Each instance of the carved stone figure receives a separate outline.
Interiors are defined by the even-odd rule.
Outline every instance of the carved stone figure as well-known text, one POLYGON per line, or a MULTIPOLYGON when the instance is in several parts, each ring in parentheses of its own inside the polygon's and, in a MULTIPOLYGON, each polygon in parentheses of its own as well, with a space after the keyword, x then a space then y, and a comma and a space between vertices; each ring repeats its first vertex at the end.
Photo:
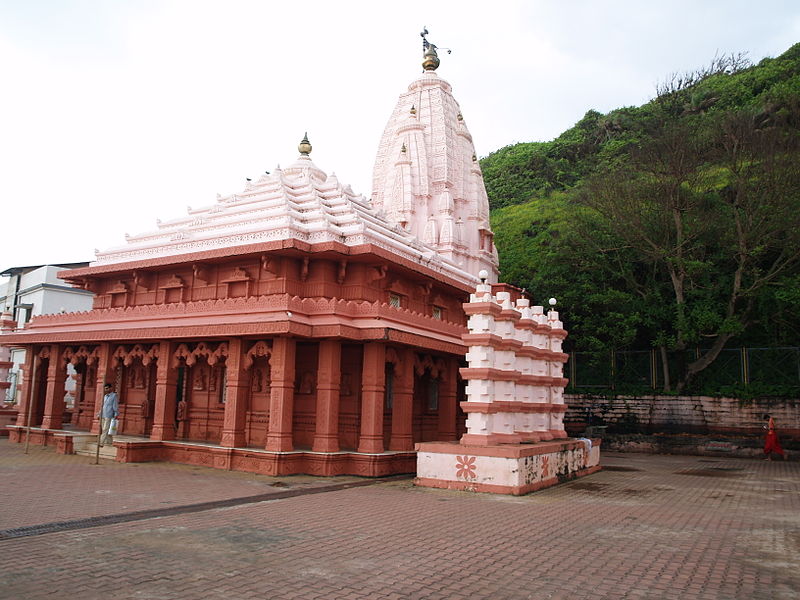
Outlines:
POLYGON ((206 376, 205 369, 199 365, 193 369, 193 389, 196 390, 201 391, 206 389, 206 376))

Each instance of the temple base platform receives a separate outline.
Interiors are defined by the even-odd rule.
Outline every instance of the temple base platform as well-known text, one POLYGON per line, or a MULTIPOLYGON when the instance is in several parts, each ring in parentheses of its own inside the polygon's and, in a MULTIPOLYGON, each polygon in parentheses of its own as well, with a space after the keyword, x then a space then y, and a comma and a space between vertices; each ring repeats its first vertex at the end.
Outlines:
MULTIPOLYGON (((119 435, 114 437, 113 447, 103 447, 100 457, 128 463, 161 461, 277 476, 300 474, 319 476, 351 475, 369 477, 382 477, 390 475, 413 474, 416 466, 416 453, 412 451, 389 451, 371 454, 345 450, 337 452, 318 452, 302 449, 284 452, 277 452, 247 447, 228 448, 211 443, 183 440, 160 441, 142 437, 119 435)), ((94 455, 97 435, 86 432, 30 428, 30 444, 54 446, 57 453, 94 455)), ((25 427, 9 426, 11 442, 24 443, 28 434, 25 427)))
POLYGON ((429 442, 417 444, 417 475, 414 483, 419 486, 468 491, 515 495, 522 495, 600 471, 600 439, 587 440, 568 438, 567 439, 527 444, 502 444, 483 446, 464 445, 458 442, 429 442))

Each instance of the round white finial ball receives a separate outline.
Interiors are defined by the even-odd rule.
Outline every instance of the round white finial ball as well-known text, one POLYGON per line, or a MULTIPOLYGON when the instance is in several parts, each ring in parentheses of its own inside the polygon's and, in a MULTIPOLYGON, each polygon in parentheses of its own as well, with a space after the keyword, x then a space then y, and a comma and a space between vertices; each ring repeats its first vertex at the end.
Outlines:
POLYGON ((479 271, 478 276, 482 283, 486 281, 488 278, 489 274, 487 270, 483 269, 479 271))
POLYGON ((551 307, 553 307, 557 304, 557 300, 554 298, 550 298, 548 302, 551 307))

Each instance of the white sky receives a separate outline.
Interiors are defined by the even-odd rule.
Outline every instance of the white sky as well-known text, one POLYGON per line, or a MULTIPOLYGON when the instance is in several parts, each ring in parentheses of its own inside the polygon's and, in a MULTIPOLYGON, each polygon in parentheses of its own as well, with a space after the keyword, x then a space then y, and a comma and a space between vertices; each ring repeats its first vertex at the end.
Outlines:
POLYGON ((655 84, 672 72, 704 66, 716 53, 747 51, 752 61, 778 55, 800 39, 800 1, 701 0, 657 2, 596 0, 320 1, 0 0, 0 271, 13 266, 93 260, 95 250, 124 244, 124 234, 155 229, 155 220, 184 216, 187 207, 213 204, 217 193, 241 192, 246 178, 295 161, 299 139, 308 130, 316 165, 369 197, 373 160, 383 128, 399 95, 421 71, 421 27, 427 25, 432 43, 453 49, 451 56, 442 51, 439 75, 451 83, 481 157, 513 142, 552 139, 592 109, 605 112, 621 106, 641 104, 652 97, 655 84))

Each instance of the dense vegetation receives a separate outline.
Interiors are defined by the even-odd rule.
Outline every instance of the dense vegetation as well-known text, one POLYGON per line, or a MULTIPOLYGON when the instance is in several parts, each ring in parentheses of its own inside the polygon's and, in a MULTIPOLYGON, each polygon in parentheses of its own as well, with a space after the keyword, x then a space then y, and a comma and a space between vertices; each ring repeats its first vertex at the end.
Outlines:
POLYGON ((571 349, 604 353, 616 349, 658 349, 665 390, 691 389, 724 348, 734 345, 797 345, 800 326, 800 50, 799 43, 780 56, 751 65, 741 56, 718 57, 705 69, 672 77, 658 87, 655 99, 643 106, 622 108, 604 115, 591 110, 573 127, 551 142, 518 144, 498 150, 481 161, 492 210, 492 220, 501 261, 502 280, 529 289, 536 301, 555 295, 569 320, 571 349))

